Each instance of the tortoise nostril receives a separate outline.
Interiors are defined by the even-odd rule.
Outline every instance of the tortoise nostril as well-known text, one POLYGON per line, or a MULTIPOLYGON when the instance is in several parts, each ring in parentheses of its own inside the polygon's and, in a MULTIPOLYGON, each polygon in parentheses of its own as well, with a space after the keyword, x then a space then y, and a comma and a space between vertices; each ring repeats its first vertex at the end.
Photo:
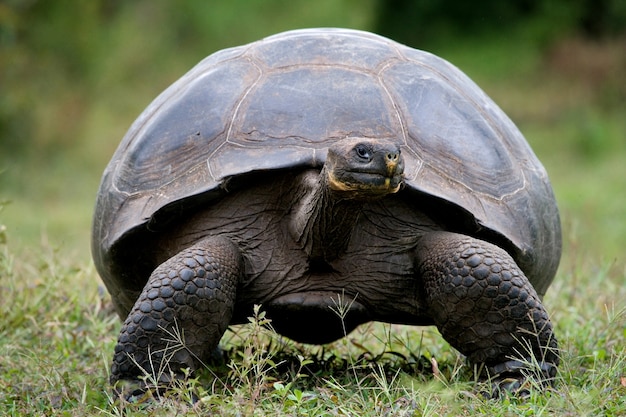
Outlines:
POLYGON ((399 156, 399 152, 390 152, 386 154, 386 159, 391 162, 395 162, 398 160, 399 156))

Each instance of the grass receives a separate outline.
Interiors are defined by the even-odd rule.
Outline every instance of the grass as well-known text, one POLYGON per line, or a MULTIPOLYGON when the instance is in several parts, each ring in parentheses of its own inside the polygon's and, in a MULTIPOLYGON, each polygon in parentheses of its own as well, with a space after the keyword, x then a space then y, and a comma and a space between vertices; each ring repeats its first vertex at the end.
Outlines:
MULTIPOLYGON (((457 64, 481 85, 517 123, 549 171, 561 210, 564 229, 564 256, 556 278, 544 301, 554 321, 563 355, 556 388, 544 393, 532 386, 530 399, 487 400, 477 395, 472 370, 434 329, 376 324, 363 325, 345 339, 324 347, 300 345, 281 338, 261 325, 267 322, 260 310, 248 325, 235 327, 224 337, 225 362, 202 372, 175 391, 182 398, 196 394, 201 400, 194 406, 167 397, 158 406, 115 401, 107 387, 108 371, 116 338, 121 325, 91 263, 88 245, 90 220, 100 173, 127 127, 153 97, 209 51, 296 26, 332 25, 367 27, 372 21, 364 6, 356 15, 333 9, 341 2, 327 1, 299 21, 283 17, 296 11, 286 8, 283 14, 274 15, 255 2, 251 13, 214 22, 199 32, 175 34, 159 23, 163 33, 150 32, 150 25, 127 14, 109 24, 106 35, 95 44, 73 45, 89 54, 83 61, 98 63, 86 75, 74 80, 71 75, 50 71, 54 56, 41 54, 41 68, 34 66, 14 76, 21 86, 5 96, 33 107, 29 121, 18 126, 33 137, 26 150, 16 141, 0 144, 0 414, 7 415, 247 415, 437 416, 442 415, 515 416, 519 415, 626 416, 626 262, 622 251, 626 244, 626 170, 624 65, 623 40, 594 43, 572 37, 545 47, 525 40, 522 32, 490 40, 467 39, 435 46, 433 51, 457 64), (235 37, 229 37, 228 23, 245 23, 235 37), (189 46, 195 33, 204 50, 189 46), (260 29, 253 26, 258 19, 268 23, 260 29), (186 41, 175 45, 174 35, 186 41), (517 45, 512 58, 510 44, 517 45)), ((17 48, 14 62, 28 62, 26 52, 17 48)), ((159 7, 152 18, 163 23, 159 7)), ((79 38, 85 41, 91 28, 87 27, 79 38)))
POLYGON ((10 294, 0 308, 3 319, 0 328, 2 363, 0 367, 0 407, 7 415, 127 415, 132 413, 155 415, 286 415, 432 416, 447 415, 483 415, 498 416, 521 415, 624 415, 626 408, 623 399, 626 394, 626 312, 618 301, 624 300, 623 273, 611 266, 596 271, 587 263, 575 266, 572 277, 560 276, 545 301, 552 309, 564 355, 556 387, 546 392, 531 386, 530 399, 488 400, 477 394, 471 370, 462 358, 443 341, 434 329, 372 324, 360 328, 348 338, 324 347, 299 345, 282 338, 263 326, 269 323, 260 310, 249 325, 234 328, 223 338, 226 362, 204 371, 155 404, 132 404, 115 401, 106 387, 109 362, 119 326, 108 299, 100 290, 92 266, 69 263, 59 253, 47 248, 18 260, 4 245, 0 260, 2 291, 10 294), (191 398, 192 393, 201 400, 194 406, 180 399, 191 398))

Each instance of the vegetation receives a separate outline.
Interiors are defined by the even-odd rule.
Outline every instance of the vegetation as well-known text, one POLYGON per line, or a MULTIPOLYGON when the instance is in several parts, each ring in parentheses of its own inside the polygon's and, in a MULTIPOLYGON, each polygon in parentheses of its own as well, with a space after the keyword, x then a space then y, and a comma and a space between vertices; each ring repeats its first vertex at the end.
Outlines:
POLYGON ((445 57, 469 74, 517 123, 550 173, 561 209, 564 231, 564 256, 556 279, 545 299, 564 353, 556 388, 543 392, 532 386, 529 399, 507 398, 495 401, 483 398, 466 362, 433 329, 371 324, 360 328, 344 340, 322 347, 293 344, 267 330, 261 309, 248 325, 232 329, 224 340, 224 359, 173 392, 183 399, 195 395, 200 401, 193 406, 169 396, 156 403, 130 404, 114 400, 107 386, 109 365, 120 324, 91 264, 88 243, 92 210, 100 174, 128 126, 152 98, 204 56, 218 49, 247 42, 278 31, 305 26, 345 26, 393 33, 384 23, 380 1, 212 1, 167 2, 162 0, 128 2, 105 0, 87 2, 16 0, 0 3, 0 294, 0 413, 4 415, 207 415, 347 415, 370 416, 488 415, 493 416, 534 415, 626 416, 626 261, 622 252, 626 244, 626 177, 623 162, 626 157, 626 35, 615 28, 623 27, 623 2, 607 0, 599 2, 611 11, 607 31, 590 29, 598 21, 585 12, 586 1, 518 2, 536 6, 483 15, 489 25, 463 24, 463 13, 443 13, 429 2, 433 25, 417 38, 393 37, 445 57), (548 11, 536 7, 539 3, 552 5, 548 11))

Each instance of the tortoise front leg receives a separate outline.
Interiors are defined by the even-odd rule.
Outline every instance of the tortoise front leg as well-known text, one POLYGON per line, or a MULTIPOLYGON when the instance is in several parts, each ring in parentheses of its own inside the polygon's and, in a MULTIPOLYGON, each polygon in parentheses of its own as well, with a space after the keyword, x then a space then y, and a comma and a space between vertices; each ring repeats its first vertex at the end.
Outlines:
POLYGON ((420 240, 417 250, 418 258, 418 269, 423 279, 427 306, 443 337, 475 364, 485 364, 494 382, 514 391, 520 388, 525 379, 525 362, 539 363, 543 372, 542 380, 553 380, 558 363, 557 344, 548 315, 533 287, 511 257, 502 249, 489 243, 463 235, 444 232, 435 232, 427 235, 420 240))
POLYGON ((242 258, 237 247, 226 238, 215 237, 204 240, 180 252, 155 269, 122 327, 115 350, 111 371, 110 382, 114 384, 121 380, 129 382, 131 386, 142 386, 141 379, 148 374, 151 381, 167 385, 171 380, 171 375, 180 376, 183 368, 195 370, 200 366, 200 361, 206 359, 217 346, 231 320, 237 286, 243 273, 242 258))

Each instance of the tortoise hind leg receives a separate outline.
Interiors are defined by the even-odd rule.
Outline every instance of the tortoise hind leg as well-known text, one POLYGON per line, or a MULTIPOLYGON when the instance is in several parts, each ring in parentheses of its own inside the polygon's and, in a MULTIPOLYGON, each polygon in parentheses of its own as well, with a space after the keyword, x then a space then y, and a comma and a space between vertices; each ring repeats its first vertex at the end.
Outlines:
POLYGON ((557 344, 548 315, 533 287, 509 255, 499 247, 467 236, 445 232, 436 232, 426 235, 420 240, 417 250, 418 268, 424 283, 427 307, 443 337, 473 363, 486 365, 496 391, 501 387, 507 390, 518 391, 525 381, 529 362, 539 364, 543 374, 538 379, 544 382, 553 380, 559 360, 557 353, 557 344))
POLYGON ((165 386, 171 382, 171 376, 180 377, 183 369, 189 368, 193 371, 199 367, 202 360, 206 359, 217 346, 231 319, 235 300, 235 292, 242 275, 243 268, 242 258, 237 247, 226 238, 214 237, 202 241, 178 253, 154 270, 122 327, 114 353, 110 381, 115 385, 119 380, 124 396, 129 394, 129 389, 142 391, 145 387, 142 379, 165 386))

